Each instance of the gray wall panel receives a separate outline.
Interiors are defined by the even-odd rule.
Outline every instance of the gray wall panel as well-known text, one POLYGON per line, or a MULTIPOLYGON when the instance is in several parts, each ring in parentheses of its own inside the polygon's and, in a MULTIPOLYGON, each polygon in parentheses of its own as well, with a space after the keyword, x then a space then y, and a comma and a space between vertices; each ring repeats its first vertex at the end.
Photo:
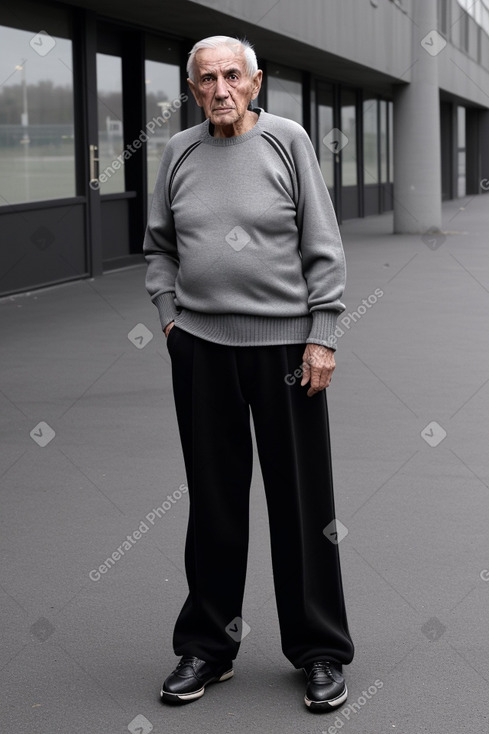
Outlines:
POLYGON ((409 82, 409 69, 411 62, 412 0, 404 0, 405 13, 393 3, 384 0, 375 7, 370 3, 357 0, 280 0, 275 3, 271 0, 198 0, 198 4, 229 14, 250 24, 259 26, 343 58, 404 80, 409 82))
POLYGON ((114 259, 128 256, 130 254, 129 229, 129 213, 128 211, 129 201, 125 198, 109 200, 102 198, 102 204, 101 208, 102 216, 102 228, 103 256, 104 262, 114 259))
POLYGON ((85 204, 77 204, 57 207, 54 203, 50 209, 34 209, 30 211, 15 210, 0 213, 0 295, 67 280, 87 274, 87 268, 85 246, 85 204))
POLYGON ((483 68, 457 48, 451 44, 447 44, 438 56, 439 84, 441 89, 468 101, 488 108, 489 104, 489 68, 483 68))
MULTIPOLYGON (((178 0, 165 0, 163 12, 161 0, 141 0, 136 4, 130 0, 64 0, 69 4, 92 9, 101 14, 196 39, 214 33, 247 34, 256 45, 258 53, 271 60, 292 65, 337 80, 363 85, 382 84, 388 85, 394 81, 411 82, 413 67, 423 50, 418 28, 413 22, 413 0, 402 0, 402 8, 390 0, 378 0, 377 5, 367 0, 178 0)), ((483 34, 481 59, 485 68, 449 43, 438 57, 441 88, 473 103, 489 108, 489 39, 483 34)), ((460 7, 453 0, 449 23, 449 36, 457 43, 461 25, 458 19, 460 7)))

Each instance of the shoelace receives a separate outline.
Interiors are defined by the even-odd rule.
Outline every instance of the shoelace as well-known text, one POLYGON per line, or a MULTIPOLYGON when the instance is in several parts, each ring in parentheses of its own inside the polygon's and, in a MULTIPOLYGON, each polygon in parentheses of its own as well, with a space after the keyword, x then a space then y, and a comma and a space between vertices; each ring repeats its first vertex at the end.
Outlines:
POLYGON ((183 657, 179 662, 176 669, 179 670, 183 667, 190 666, 195 669, 196 658, 191 656, 188 657, 183 657))
POLYGON ((323 674, 327 676, 330 680, 334 681, 333 675, 331 671, 330 664, 325 661, 317 661, 313 663, 310 674, 310 677, 323 674))

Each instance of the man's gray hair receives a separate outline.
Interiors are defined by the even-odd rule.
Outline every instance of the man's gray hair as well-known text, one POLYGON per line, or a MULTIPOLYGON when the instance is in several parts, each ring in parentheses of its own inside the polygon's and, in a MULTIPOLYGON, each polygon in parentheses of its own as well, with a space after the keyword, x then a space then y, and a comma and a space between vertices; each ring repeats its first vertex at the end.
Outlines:
POLYGON ((258 64, 256 55, 251 44, 245 39, 239 39, 227 36, 213 36, 201 40, 196 43, 190 51, 187 66, 187 73, 189 78, 193 81, 195 81, 196 64, 195 61, 196 54, 199 50, 209 48, 217 48, 221 46, 227 46, 231 48, 241 47, 244 53, 246 62, 246 72, 251 79, 258 69, 258 64))

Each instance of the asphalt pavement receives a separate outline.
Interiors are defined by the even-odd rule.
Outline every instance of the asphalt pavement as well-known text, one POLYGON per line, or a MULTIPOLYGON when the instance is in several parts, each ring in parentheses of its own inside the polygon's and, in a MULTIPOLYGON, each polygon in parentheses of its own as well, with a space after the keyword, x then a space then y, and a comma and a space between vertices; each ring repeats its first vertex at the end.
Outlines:
POLYGON ((392 235, 392 213, 343 224, 348 271, 346 310, 339 322, 337 367, 328 391, 340 549, 349 625, 357 649, 353 663, 346 667, 349 701, 335 713, 312 715, 303 704, 304 678, 282 655, 274 597, 264 492, 257 462, 252 487, 250 552, 243 618, 247 625, 233 680, 209 687, 202 700, 178 709, 159 704, 159 685, 176 663, 171 644, 173 624, 187 593, 182 556, 189 500, 172 399, 170 365, 156 312, 145 292, 143 266, 1 300, 1 542, 0 586, 2 643, 0 655, 2 730, 16 734, 167 733, 372 734, 486 734, 488 730, 489 602, 489 355, 488 332, 489 294, 489 195, 445 203, 442 232, 423 236, 392 235))

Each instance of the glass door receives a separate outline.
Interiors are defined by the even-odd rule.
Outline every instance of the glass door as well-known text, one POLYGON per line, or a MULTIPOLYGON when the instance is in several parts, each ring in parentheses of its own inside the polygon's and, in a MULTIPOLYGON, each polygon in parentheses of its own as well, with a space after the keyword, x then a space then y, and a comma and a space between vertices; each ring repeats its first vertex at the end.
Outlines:
POLYGON ((356 91, 342 88, 341 97, 340 124, 344 142, 341 152, 341 219, 357 218, 359 215, 357 141, 357 106, 356 102, 357 96, 356 91))
POLYGON ((171 136, 182 129, 182 111, 185 107, 190 92, 181 93, 180 49, 178 45, 161 39, 155 36, 147 36, 145 47, 145 122, 148 139, 146 145, 148 212, 150 207, 159 164, 165 148, 171 136))
MULTIPOLYGON (((362 106, 363 118, 363 164, 362 168, 363 172, 363 212, 365 216, 373 214, 377 214, 381 211, 380 206, 380 158, 379 139, 379 101, 375 95, 370 96, 365 95, 362 106)), ((383 162, 385 165, 385 158, 383 162)))
POLYGON ((124 41, 130 32, 100 21, 97 25, 96 67, 96 94, 97 144, 90 146, 90 185, 99 195, 101 240, 103 269, 108 270, 129 264, 137 253, 135 241, 131 238, 135 216, 142 190, 137 184, 137 178, 130 175, 136 161, 142 157, 142 142, 136 142, 138 133, 137 122, 133 130, 128 129, 130 121, 128 111, 137 101, 128 97, 137 94, 137 88, 130 90, 129 80, 126 76, 128 72, 128 54, 132 55, 132 45, 124 41))
POLYGON ((316 88, 317 112, 317 148, 320 167, 334 205, 337 209, 337 191, 336 182, 337 176, 336 171, 339 160, 339 148, 341 149, 342 141, 335 127, 334 89, 332 84, 318 82, 316 88))
POLYGON ((98 131, 99 185, 101 195, 125 192, 124 161, 123 95, 122 76, 122 60, 120 56, 98 52, 96 66, 97 76, 97 109, 98 131))
POLYGON ((181 93, 180 46, 165 39, 133 29, 119 28, 102 21, 97 24, 96 74, 96 103, 97 145, 90 147, 90 187, 95 189, 99 198, 101 232, 104 270, 125 266, 142 258, 142 242, 159 163, 165 147, 171 136, 181 128, 184 105, 188 97, 181 93))

